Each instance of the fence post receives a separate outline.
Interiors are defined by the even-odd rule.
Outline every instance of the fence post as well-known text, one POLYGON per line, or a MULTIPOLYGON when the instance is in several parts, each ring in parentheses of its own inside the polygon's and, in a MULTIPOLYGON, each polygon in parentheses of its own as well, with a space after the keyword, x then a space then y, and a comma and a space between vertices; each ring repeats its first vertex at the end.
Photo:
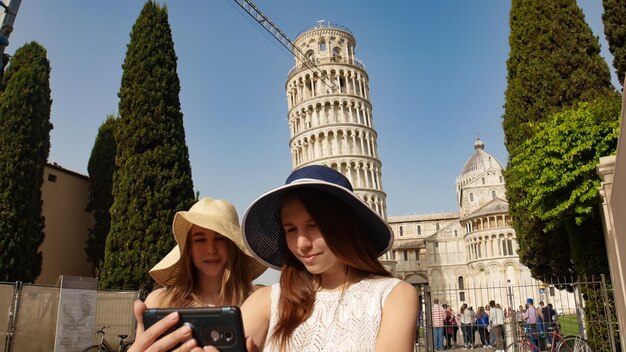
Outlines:
MULTIPOLYGON (((581 294, 581 282, 579 277, 574 287, 577 292, 578 296, 578 302, 575 303, 576 309, 577 318, 579 329, 579 333, 584 339, 588 339, 587 338, 586 330, 583 321, 585 318, 584 312, 583 301, 581 294)), ((574 280, 571 281, 574 282, 574 280)))
POLYGON ((9 319, 7 331, 7 335, 5 341, 5 352, 10 352, 13 350, 13 346, 14 338, 16 330, 18 314, 20 294, 21 293, 22 283, 19 281, 15 283, 14 293, 11 305, 11 309, 9 313, 9 319))
POLYGON ((423 321, 424 325, 424 330, 425 346, 427 351, 432 351, 434 348, 432 321, 432 293, 429 286, 424 286, 424 290, 423 290, 425 306, 424 309, 424 313, 425 321, 423 321))
POLYGON ((606 281, 605 274, 601 274, 601 278, 603 298, 603 304, 605 315, 607 318, 608 328, 610 341, 611 351, 615 352, 615 343, 613 326, 610 307, 608 294, 606 285, 606 281))
POLYGON ((503 346, 499 346, 505 348, 510 344, 517 340, 517 308, 515 310, 513 289, 512 287, 511 280, 507 278, 507 295, 509 303, 509 307, 514 309, 512 316, 510 316, 510 321, 507 327, 506 321, 503 325, 503 329, 505 329, 505 338, 503 342, 502 341, 503 346), (509 329, 510 334, 507 333, 507 329, 509 329))

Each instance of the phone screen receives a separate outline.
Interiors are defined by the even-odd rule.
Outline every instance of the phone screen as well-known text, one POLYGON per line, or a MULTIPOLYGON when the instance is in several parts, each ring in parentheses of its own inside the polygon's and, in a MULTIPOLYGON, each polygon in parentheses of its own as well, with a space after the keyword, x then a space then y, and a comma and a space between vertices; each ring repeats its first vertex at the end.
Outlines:
POLYGON ((245 338, 241 316, 240 307, 232 306, 224 306, 222 307, 184 308, 148 309, 144 312, 144 328, 147 329, 159 320, 163 318, 172 312, 176 311, 180 314, 180 319, 178 323, 164 334, 165 335, 179 328, 184 324, 190 326, 193 332, 193 336, 198 342, 199 347, 210 345, 217 347, 220 351, 238 351, 245 352, 245 338))

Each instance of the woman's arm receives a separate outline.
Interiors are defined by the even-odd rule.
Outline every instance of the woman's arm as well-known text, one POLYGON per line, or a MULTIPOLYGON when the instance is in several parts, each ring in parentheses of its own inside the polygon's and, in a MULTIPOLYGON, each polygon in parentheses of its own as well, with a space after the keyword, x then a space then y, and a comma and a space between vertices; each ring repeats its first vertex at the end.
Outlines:
POLYGON ((403 281, 396 285, 387 298, 383 306, 382 319, 376 346, 376 351, 403 351, 410 352, 414 351, 415 328, 417 321, 417 315, 409 312, 416 312, 418 308, 418 298, 416 289, 409 284, 403 281))
POLYGON ((267 286, 256 290, 256 291, 251 294, 241 306, 242 315, 246 337, 250 336, 260 351, 265 344, 265 340, 268 332, 271 310, 271 286, 267 286))

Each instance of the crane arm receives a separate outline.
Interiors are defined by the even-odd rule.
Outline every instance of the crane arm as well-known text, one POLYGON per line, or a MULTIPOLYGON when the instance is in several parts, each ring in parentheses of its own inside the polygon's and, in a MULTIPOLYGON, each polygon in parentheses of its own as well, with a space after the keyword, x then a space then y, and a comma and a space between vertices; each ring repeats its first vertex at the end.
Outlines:
POLYGON ((330 79, 324 71, 323 71, 296 46, 293 43, 286 35, 249 0, 234 0, 237 4, 278 41, 283 46, 288 50, 310 70, 319 73, 322 81, 325 84, 334 91, 339 87, 330 79))

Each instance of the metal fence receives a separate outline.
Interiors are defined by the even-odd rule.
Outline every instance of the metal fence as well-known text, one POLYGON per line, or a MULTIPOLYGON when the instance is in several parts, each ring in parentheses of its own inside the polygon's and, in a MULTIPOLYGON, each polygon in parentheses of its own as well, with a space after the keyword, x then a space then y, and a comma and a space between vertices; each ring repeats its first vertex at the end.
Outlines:
MULTIPOLYGON (((519 319, 519 309, 524 307, 529 298, 533 299, 536 309, 541 301, 546 305, 550 303, 558 314, 557 320, 564 335, 576 335, 588 340, 595 351, 620 351, 620 327, 616 318, 612 287, 603 274, 600 278, 569 280, 560 282, 542 282, 533 280, 527 283, 502 286, 489 286, 467 289, 459 288, 433 289, 427 285, 421 286, 420 298, 422 303, 419 314, 419 332, 416 336, 416 351, 435 351, 432 324, 432 311, 433 301, 436 297, 440 304, 451 306, 454 314, 458 314, 461 305, 466 304, 473 307, 475 313, 478 307, 484 307, 492 300, 498 303, 506 314, 505 325, 506 338, 505 347, 519 338, 516 327, 516 314, 519 319)), ((458 329, 452 337, 451 345, 460 348, 464 346, 462 330, 458 329)), ((475 337, 479 351, 481 346, 478 333, 475 337)), ((447 341, 444 337, 444 346, 447 346, 447 341)))
MULTIPOLYGON (((0 351, 11 352, 15 351, 26 352, 48 352, 57 350, 55 346, 56 333, 59 311, 60 288, 55 286, 46 286, 25 284, 19 283, 0 283, 0 334, 4 335, 0 340, 0 351)), ((99 343, 99 338, 96 332, 103 326, 107 326, 106 333, 106 339, 114 348, 118 347, 118 335, 122 334, 129 335, 128 340, 134 339, 136 322, 133 313, 133 302, 139 297, 139 293, 135 291, 97 291, 95 319, 86 323, 92 325, 93 337, 84 339, 89 343, 99 343)))

